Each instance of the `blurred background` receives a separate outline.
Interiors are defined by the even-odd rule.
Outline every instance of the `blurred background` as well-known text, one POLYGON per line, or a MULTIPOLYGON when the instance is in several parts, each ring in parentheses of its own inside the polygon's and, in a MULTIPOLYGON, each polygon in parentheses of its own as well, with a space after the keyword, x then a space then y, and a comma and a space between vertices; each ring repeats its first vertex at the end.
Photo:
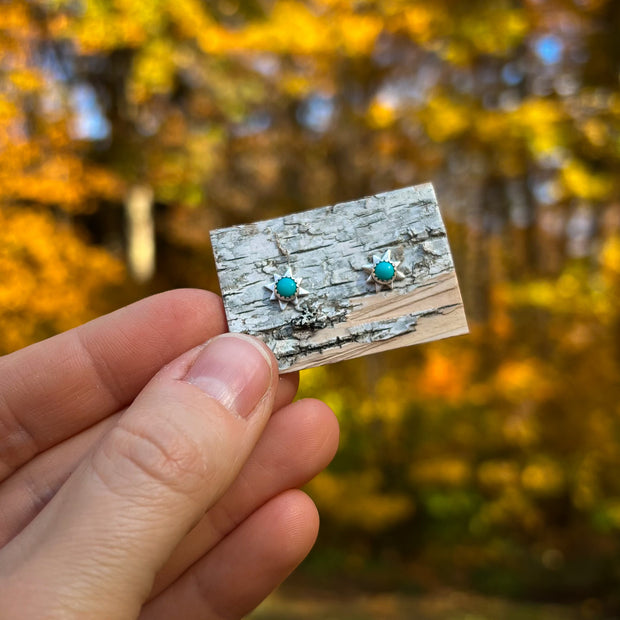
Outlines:
POLYGON ((613 0, 6 0, 0 4, 0 353, 7 353, 154 292, 184 285, 218 290, 208 232, 216 227, 262 219, 427 181, 434 182, 448 229, 472 335, 303 372, 301 394, 321 397, 333 407, 342 424, 341 450, 329 470, 308 486, 322 513, 322 531, 315 551, 283 589, 256 612, 255 618, 470 618, 620 618, 620 70, 620 2, 613 0))

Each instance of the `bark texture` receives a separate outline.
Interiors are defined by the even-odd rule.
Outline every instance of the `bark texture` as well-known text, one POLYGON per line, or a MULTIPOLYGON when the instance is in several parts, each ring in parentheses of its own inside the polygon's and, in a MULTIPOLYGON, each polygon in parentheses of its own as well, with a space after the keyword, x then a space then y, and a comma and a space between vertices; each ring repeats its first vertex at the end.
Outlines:
POLYGON ((211 236, 229 330, 258 336, 274 351, 282 372, 298 370, 416 343, 467 333, 468 328, 448 241, 432 185, 424 184, 266 221, 212 231, 211 236), (394 282, 393 289, 376 292, 374 283, 368 283, 364 266, 372 262, 373 255, 381 257, 388 248, 405 278, 394 282), (297 307, 290 304, 283 311, 264 286, 274 282, 274 274, 283 275, 290 266, 294 276, 303 278, 301 285, 310 294, 299 299, 297 307))

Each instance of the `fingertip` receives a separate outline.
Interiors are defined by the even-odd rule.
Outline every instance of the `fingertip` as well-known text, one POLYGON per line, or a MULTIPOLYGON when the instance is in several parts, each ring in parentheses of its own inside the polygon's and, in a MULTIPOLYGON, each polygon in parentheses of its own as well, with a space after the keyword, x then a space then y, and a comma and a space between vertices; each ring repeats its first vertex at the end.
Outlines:
POLYGON ((272 512, 273 524, 273 534, 278 537, 281 554, 278 558, 283 568, 288 567, 291 571, 306 557, 314 545, 319 532, 320 520, 318 509, 312 499, 304 491, 293 489, 283 493, 271 501, 270 508, 272 512))
POLYGON ((277 410, 291 403, 297 394, 299 383, 299 372, 294 372, 279 376, 276 398, 274 404, 274 410, 277 410))
POLYGON ((294 403, 290 406, 295 414, 304 417, 311 433, 308 442, 312 442, 312 436, 320 437, 321 442, 316 451, 322 453, 324 458, 322 467, 326 467, 334 457, 338 449, 340 433, 339 422, 334 412, 327 404, 320 400, 313 398, 304 398, 294 403), (315 431, 320 428, 320 435, 315 431))
POLYGON ((318 415, 323 415, 330 418, 333 418, 335 423, 338 423, 336 416, 332 408, 323 401, 319 399, 312 397, 306 397, 298 401, 298 403, 304 403, 305 407, 312 411, 318 415))
POLYGON ((299 387, 300 377, 299 372, 295 372, 287 373, 280 376, 281 383, 288 386, 293 391, 293 395, 296 394, 299 387))
POLYGON ((172 615, 180 617, 205 617, 204 610, 211 611, 208 617, 227 618, 243 618, 284 580, 300 564, 310 551, 317 537, 319 526, 318 512, 312 500, 300 490, 288 490, 274 497, 260 507, 222 540, 169 587, 151 601, 143 610, 143 617, 153 619, 168 618, 172 615))

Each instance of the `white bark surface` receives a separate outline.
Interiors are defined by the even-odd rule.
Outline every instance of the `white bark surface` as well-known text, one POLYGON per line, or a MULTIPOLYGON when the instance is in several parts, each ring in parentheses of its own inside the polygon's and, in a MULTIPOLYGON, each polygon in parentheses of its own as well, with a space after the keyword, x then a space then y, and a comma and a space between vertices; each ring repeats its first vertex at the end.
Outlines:
POLYGON ((465 333, 468 329, 445 229, 432 185, 425 184, 266 221, 212 231, 211 236, 224 304, 230 331, 247 333, 263 339, 277 356, 281 371, 286 372, 352 358, 380 351, 465 333), (289 266, 295 276, 303 278, 302 286, 310 293, 300 299, 297 308, 290 304, 283 311, 264 286, 273 282, 273 274, 283 275, 289 266), (373 255, 381 256, 389 249, 405 278, 394 282, 393 289, 376 292, 374 283, 366 283, 368 276, 363 267, 372 262, 373 255))

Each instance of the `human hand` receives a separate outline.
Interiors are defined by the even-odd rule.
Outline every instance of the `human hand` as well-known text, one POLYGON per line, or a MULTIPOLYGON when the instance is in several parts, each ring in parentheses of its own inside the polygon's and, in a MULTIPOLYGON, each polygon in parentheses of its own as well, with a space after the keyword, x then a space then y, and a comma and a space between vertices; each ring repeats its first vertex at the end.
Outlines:
POLYGON ((337 448, 338 427, 332 412, 317 400, 303 400, 290 405, 297 388, 297 376, 278 377, 276 362, 268 348, 247 336, 221 335, 226 329, 220 298, 204 291, 184 290, 154 296, 80 327, 0 359, 0 615, 1 619, 68 618, 220 619, 239 618, 256 606, 305 556, 314 542, 318 526, 317 511, 309 498, 297 489, 327 465, 337 448))

